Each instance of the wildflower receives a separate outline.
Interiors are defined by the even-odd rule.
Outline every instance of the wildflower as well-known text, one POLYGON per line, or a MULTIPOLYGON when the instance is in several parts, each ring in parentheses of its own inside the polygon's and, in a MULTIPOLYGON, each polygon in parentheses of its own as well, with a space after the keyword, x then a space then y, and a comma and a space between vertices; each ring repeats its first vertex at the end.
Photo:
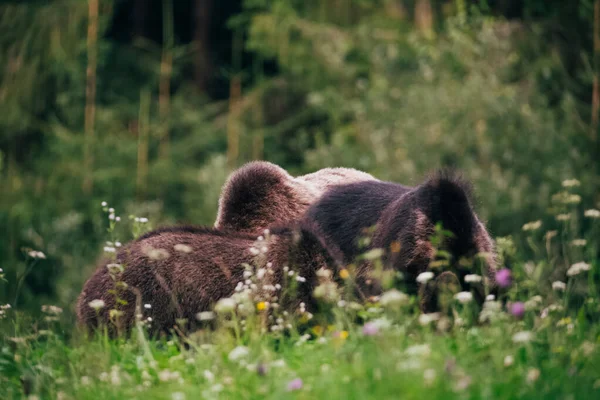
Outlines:
POLYGON ((532 340, 534 336, 532 332, 528 331, 520 331, 513 335, 512 339, 514 343, 526 343, 532 340))
POLYGON ((258 255, 260 253, 259 250, 254 247, 250 247, 250 249, 249 250, 252 255, 258 255))
POLYGON ((579 274, 584 271, 589 271, 591 267, 590 264, 588 264, 584 262, 579 262, 574 264, 569 268, 567 272, 567 276, 574 276, 579 274))
POLYGON ((588 242, 584 239, 575 239, 571 241, 571 245, 577 247, 582 247, 586 245, 587 243, 588 242))
POLYGON ((527 375, 527 381, 530 383, 536 382, 540 375, 540 370, 536 368, 532 368, 528 370, 527 375))
POLYGON ((238 346, 235 348, 229 353, 228 358, 231 361, 237 361, 247 357, 250 353, 248 348, 244 346, 238 346))
POLYGON ((299 275, 296 276, 296 281, 301 282, 299 283, 303 283, 306 282, 306 278, 299 275))
POLYGON ((515 302, 510 305, 510 312, 514 317, 518 319, 522 319, 525 313, 525 307, 524 303, 520 302, 515 302))
POLYGON ((107 206, 107 202, 106 201, 102 201, 101 204, 102 207, 106 207, 107 206))
POLYGON ((568 221, 571 217, 572 216, 568 213, 564 213, 566 214, 560 214, 556 216, 556 220, 559 221, 568 221))
POLYGON ((87 376, 82 376, 81 379, 81 384, 85 386, 87 386, 91 384, 92 383, 90 378, 87 376))
POLYGON ((549 240, 557 236, 558 235, 558 231, 556 230, 551 230, 546 232, 545 237, 546 240, 549 240))
POLYGON ((184 244, 178 244, 174 245, 174 250, 179 252, 186 253, 191 253, 193 249, 192 248, 191 246, 184 244))
POLYGON ((302 379, 298 378, 296 378, 289 382, 287 386, 287 391, 294 391, 302 389, 303 385, 303 383, 302 379))
POLYGON ((380 300, 380 304, 385 307, 390 307, 399 306, 408 302, 408 296, 405 294, 395 289, 391 289, 381 295, 380 300))
POLYGON ((322 299, 326 301, 331 302, 337 300, 338 296, 338 289, 337 285, 333 282, 324 282, 315 288, 313 292, 314 297, 318 299, 322 299))
POLYGON ((196 314, 196 319, 200 321, 204 321, 211 320, 215 318, 215 313, 211 311, 204 311, 196 314))
POLYGON ((42 312, 52 315, 59 315, 63 312, 62 308, 52 305, 43 305, 42 308, 42 312))
POLYGON ((91 308, 97 311, 104 307, 105 307, 105 302, 101 299, 97 299, 90 301, 88 304, 91 308))
POLYGON ((416 281, 419 283, 424 284, 426 283, 434 277, 434 273, 430 271, 426 271, 426 272, 421 273, 417 276, 416 281))
POLYGON ((428 386, 432 385, 435 380, 436 376, 436 371, 432 369, 426 369, 423 374, 423 378, 426 385, 428 386))
POLYGON ((440 319, 440 313, 424 313, 420 315, 418 320, 420 325, 425 326, 429 325, 431 323, 440 319))
POLYGON ((533 310, 537 308, 542 302, 542 297, 538 295, 536 295, 531 298, 524 303, 524 306, 526 310, 533 310))
POLYGON ((465 274, 464 281, 467 283, 478 283, 482 281, 482 276, 475 274, 467 274, 466 276, 465 274))
POLYGON ((496 281, 500 287, 504 288, 509 287, 512 283, 512 274, 510 270, 505 268, 496 272, 495 277, 496 281))
POLYGON ((463 376, 458 380, 454 386, 455 391, 463 391, 465 390, 471 385, 472 379, 470 376, 463 376))
POLYGON ((339 276, 343 279, 348 279, 349 275, 349 273, 347 269, 342 269, 341 271, 340 269, 339 276))
POLYGON ((116 252, 116 248, 111 246, 105 246, 103 249, 104 252, 109 253, 114 253, 116 252))
POLYGON ((172 400, 185 400, 185 394, 181 392, 173 392, 171 396, 172 400))
POLYGON ((425 357, 430 355, 431 353, 431 349, 429 345, 430 344, 423 344, 419 345, 415 345, 411 346, 406 349, 405 350, 405 354, 409 356, 420 357, 425 357))
POLYGON ((261 268, 257 270, 256 277, 258 280, 262 280, 264 277, 266 273, 266 269, 265 268, 261 268))
POLYGON ((234 311, 237 305, 235 300, 231 298, 223 298, 218 301, 214 308, 216 312, 221 313, 225 313, 234 311))
POLYGON ((580 185, 580 181, 579 181, 576 179, 567 179, 562 182, 562 186, 566 188, 575 187, 581 186, 580 185))
POLYGON ((597 219, 595 218, 600 218, 600 210, 594 209, 584 210, 584 216, 588 218, 592 218, 597 219))
POLYGON ((331 270, 330 270, 323 268, 319 268, 321 269, 317 270, 316 275, 320 278, 326 279, 330 279, 331 277, 331 270))
POLYGON ((36 259, 46 259, 46 255, 43 252, 39 251, 29 251, 28 253, 29 257, 36 259))
POLYGON ((268 307, 268 303, 263 301, 262 301, 258 303, 257 302, 256 308, 258 311, 262 311, 267 309, 268 307))
POLYGON ((155 260, 162 260, 166 259, 170 257, 170 253, 164 249, 160 248, 153 248, 149 246, 146 247, 142 249, 142 251, 148 258, 155 260))
POLYGON ((473 300, 473 296, 471 292, 462 291, 464 292, 455 293, 454 298, 457 300, 461 303, 464 304, 466 304, 472 301, 473 300))
POLYGON ((107 270, 108 268, 109 273, 114 275, 115 274, 122 273, 124 270, 124 268, 122 264, 114 263, 110 263, 106 265, 107 270))
POLYGON ((139 222, 142 223, 147 223, 149 221, 148 218, 142 217, 140 219, 139 217, 139 222))
POLYGON ((379 327, 375 323, 371 322, 367 322, 363 327, 362 332, 364 336, 374 336, 378 335, 379 331, 379 327))
POLYGON ((566 283, 561 281, 556 281, 552 283, 552 289, 556 291, 565 291, 566 289, 566 283))
POLYGON ((214 381, 215 377, 213 373, 209 370, 204 370, 203 374, 205 379, 209 382, 210 382, 214 381))
POLYGON ((333 333, 333 337, 339 339, 343 340, 347 339, 349 335, 348 331, 343 330, 341 331, 337 331, 333 333))
POLYGON ((485 301, 494 301, 495 299, 495 295, 491 294, 489 294, 488 296, 487 294, 485 301))
POLYGON ((506 355, 504 359, 504 366, 507 367, 511 366, 514 362, 514 357, 511 355, 506 355))
POLYGON ((542 223, 542 221, 540 220, 536 220, 538 221, 529 222, 523 225, 522 230, 525 231, 533 231, 537 230, 541 227, 542 223))

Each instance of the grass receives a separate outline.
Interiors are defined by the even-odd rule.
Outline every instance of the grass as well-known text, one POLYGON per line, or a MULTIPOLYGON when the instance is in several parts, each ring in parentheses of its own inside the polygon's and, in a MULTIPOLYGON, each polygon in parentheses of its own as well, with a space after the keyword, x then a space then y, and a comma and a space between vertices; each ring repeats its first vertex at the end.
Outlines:
POLYGON ((328 311, 314 316, 306 325, 306 313, 296 312, 297 316, 277 314, 286 321, 273 321, 271 325, 284 326, 284 331, 264 332, 260 321, 266 312, 264 304, 254 302, 251 313, 237 313, 224 307, 214 315, 217 327, 179 336, 148 339, 141 320, 129 339, 110 339, 100 331, 90 338, 76 329, 71 312, 45 306, 42 317, 36 318, 5 307, 2 313, 0 344, 0 399, 121 399, 274 398, 325 399, 406 398, 486 398, 504 399, 525 398, 592 399, 600 397, 600 305, 598 293, 598 231, 600 220, 596 213, 581 209, 572 196, 558 196, 555 214, 570 216, 557 232, 547 231, 537 222, 526 224, 524 231, 530 257, 521 256, 510 238, 497 239, 502 264, 510 264, 513 278, 503 298, 485 301, 482 311, 475 303, 453 299, 448 305, 448 315, 419 315, 413 298, 389 295, 372 304, 360 304, 331 295, 328 311))

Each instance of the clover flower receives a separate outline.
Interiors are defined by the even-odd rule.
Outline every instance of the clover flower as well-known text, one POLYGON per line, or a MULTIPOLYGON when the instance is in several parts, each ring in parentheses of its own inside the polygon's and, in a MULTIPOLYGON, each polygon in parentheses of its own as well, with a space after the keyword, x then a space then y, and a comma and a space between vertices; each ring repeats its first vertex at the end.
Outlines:
POLYGON ((512 283, 512 274, 510 270, 505 268, 502 269, 496 272, 495 277, 496 281, 500 287, 504 288, 509 287, 512 283))
POLYGON ((299 390, 303 388, 303 383, 302 379, 298 378, 296 378, 289 382, 287 386, 287 391, 294 391, 299 390))

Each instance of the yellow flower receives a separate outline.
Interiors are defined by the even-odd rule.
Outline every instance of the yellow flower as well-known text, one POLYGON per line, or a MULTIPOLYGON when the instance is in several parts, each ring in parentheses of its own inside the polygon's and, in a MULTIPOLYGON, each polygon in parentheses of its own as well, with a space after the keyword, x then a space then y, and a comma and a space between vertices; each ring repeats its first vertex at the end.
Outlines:
POLYGON ((267 303, 263 301, 257 303, 256 307, 258 311, 262 311, 267 309, 267 303))
POLYGON ((348 335, 349 335, 348 331, 342 330, 344 331, 340 331, 339 336, 339 338, 343 340, 347 339, 348 335))
POLYGON ((323 334, 324 328, 322 326, 318 325, 317 325, 312 328, 313 334, 314 332, 317 336, 321 336, 323 334))
POLYGON ((349 277, 349 273, 347 269, 342 269, 339 273, 340 277, 343 279, 347 279, 349 277))

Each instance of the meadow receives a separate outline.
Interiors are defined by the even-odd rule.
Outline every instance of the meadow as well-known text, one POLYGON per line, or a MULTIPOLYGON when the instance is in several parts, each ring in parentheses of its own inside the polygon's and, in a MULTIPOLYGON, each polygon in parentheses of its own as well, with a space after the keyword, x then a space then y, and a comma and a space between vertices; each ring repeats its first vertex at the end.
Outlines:
MULTIPOLYGON (((375 0, 298 1, 222 0, 223 7, 194 13, 212 1, 55 0, 42 2, 3 2, 0 6, 0 348, 0 399, 25 399, 374 398, 596 399, 600 396, 600 0, 559 1, 375 0), (421 314, 417 298, 407 295, 401 276, 388 277, 383 295, 366 304, 353 297, 354 265, 347 266, 343 285, 317 287, 318 312, 284 310, 256 295, 264 272, 259 261, 247 267, 247 280, 235 295, 196 317, 206 327, 191 333, 178 328, 168 337, 150 337, 152 304, 143 304, 131 336, 112 338, 102 329, 90 335, 76 325, 73 305, 101 256, 112 256, 118 247, 156 227, 181 223, 213 225, 221 187, 232 170, 253 159, 269 160, 298 175, 333 166, 354 167, 380 178, 413 186, 438 167, 456 167, 475 187, 475 207, 496 241, 503 294, 480 305, 466 292, 446 297, 439 313, 421 314)), ((469 282, 483 282, 480 271, 473 269, 469 282)), ((300 282, 291 269, 289 294, 300 282)), ((100 311, 106 305, 97 300, 88 306, 100 311)), ((378 264, 378 251, 363 255, 378 264)))

